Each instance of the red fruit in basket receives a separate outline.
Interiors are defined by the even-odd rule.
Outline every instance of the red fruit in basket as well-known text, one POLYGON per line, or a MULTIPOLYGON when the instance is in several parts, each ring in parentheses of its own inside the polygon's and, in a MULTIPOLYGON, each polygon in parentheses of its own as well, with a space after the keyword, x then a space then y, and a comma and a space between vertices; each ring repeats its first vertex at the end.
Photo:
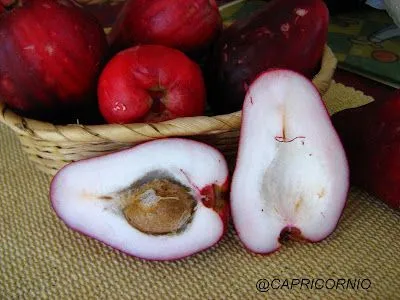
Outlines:
POLYGON ((180 117, 189 117, 203 114, 205 107, 205 86, 200 68, 184 54, 178 50, 158 45, 144 45, 127 49, 119 53, 106 65, 99 79, 98 94, 100 112, 109 123, 157 122, 180 117))
POLYGON ((215 0, 160 0, 156 1, 146 0, 128 0, 122 9, 116 22, 111 32, 110 41, 114 49, 124 49, 139 44, 158 44, 178 49, 185 52, 190 52, 199 51, 207 47, 216 37, 222 28, 222 20, 215 0))
POLYGON ((106 39, 103 29, 91 15, 85 12, 68 0, 57 1, 49 0, 21 0, 0 16, 0 98, 13 108, 27 115, 48 118, 67 109, 78 108, 88 105, 92 99, 95 104, 95 94, 96 82, 102 62, 108 48, 106 39))
POLYGON ((227 165, 222 154, 215 149, 202 143, 183 139, 163 139, 142 144, 131 149, 70 164, 57 173, 51 184, 50 195, 53 207, 59 217, 71 228, 94 238, 131 255, 150 260, 171 260, 185 257, 206 249, 217 243, 224 233, 227 225, 229 205, 226 198, 229 182, 227 165))
POLYGON ((295 239, 302 239, 315 242, 322 240, 334 231, 345 204, 349 185, 347 161, 343 147, 317 90, 309 80, 297 73, 287 70, 272 70, 261 74, 249 88, 244 102, 240 140, 237 161, 231 185, 231 212, 235 227, 241 240, 248 249, 257 253, 269 253, 279 249, 281 237, 288 235, 295 239))
POLYGON ((351 179, 354 184, 364 188, 371 193, 377 196, 393 208, 400 209, 400 95, 400 90, 396 90, 387 100, 374 102, 357 108, 348 109, 335 114, 332 118, 345 147, 349 159, 351 179))
POLYGON ((329 11, 322 0, 272 0, 248 18, 236 22, 224 31, 218 41, 211 59, 208 64, 208 72, 210 95, 210 103, 215 111, 219 113, 227 113, 240 110, 242 106, 245 94, 248 87, 258 74, 270 68, 287 68, 298 72, 310 78, 318 71, 325 44, 326 45, 329 20, 329 11))

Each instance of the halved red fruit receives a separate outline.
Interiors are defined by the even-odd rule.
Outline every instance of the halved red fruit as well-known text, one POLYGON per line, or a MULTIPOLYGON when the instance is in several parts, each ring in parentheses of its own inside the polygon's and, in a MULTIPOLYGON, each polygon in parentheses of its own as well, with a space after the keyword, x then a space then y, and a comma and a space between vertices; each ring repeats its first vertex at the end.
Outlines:
POLYGON ((50 196, 54 210, 61 219, 71 228, 131 255, 150 260, 170 260, 182 258, 211 247, 219 241, 225 231, 227 220, 227 210, 228 168, 223 155, 215 149, 205 144, 190 140, 173 138, 154 141, 142 144, 131 149, 70 164, 57 173, 51 184, 50 196))
POLYGON ((240 142, 236 168, 233 176, 231 190, 231 211, 235 227, 242 242, 250 250, 257 253, 270 253, 280 248, 280 236, 288 234, 297 239, 299 238, 311 241, 321 241, 334 231, 346 201, 349 184, 349 176, 347 160, 340 140, 331 123, 329 116, 318 92, 311 82, 300 74, 287 70, 272 70, 261 74, 250 87, 244 101, 240 142))

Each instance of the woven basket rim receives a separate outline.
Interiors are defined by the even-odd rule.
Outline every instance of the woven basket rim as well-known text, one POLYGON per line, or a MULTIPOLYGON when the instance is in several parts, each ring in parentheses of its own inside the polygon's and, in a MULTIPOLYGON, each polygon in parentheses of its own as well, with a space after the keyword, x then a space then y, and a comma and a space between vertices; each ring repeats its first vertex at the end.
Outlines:
MULTIPOLYGON (((57 142, 66 141, 89 142, 100 142, 105 140, 109 140, 119 142, 127 142, 136 141, 142 137, 142 139, 152 139, 169 136, 179 136, 200 135, 236 129, 240 127, 241 121, 241 111, 234 112, 229 114, 210 116, 202 116, 179 118, 157 123, 106 124, 94 125, 73 124, 61 125, 55 125, 48 122, 41 121, 23 117, 17 114, 9 108, 2 102, 0 102, 0 121, 5 124, 20 135, 27 136, 31 138, 57 142)), ((315 75, 312 81, 322 95, 328 90, 337 65, 337 59, 328 45, 325 45, 324 54, 322 58, 320 71, 315 75)))

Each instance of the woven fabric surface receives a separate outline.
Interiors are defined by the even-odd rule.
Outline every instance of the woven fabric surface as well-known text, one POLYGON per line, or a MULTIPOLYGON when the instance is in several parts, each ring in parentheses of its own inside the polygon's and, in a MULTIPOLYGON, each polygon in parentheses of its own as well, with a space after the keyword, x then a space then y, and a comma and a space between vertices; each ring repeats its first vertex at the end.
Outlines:
MULTIPOLYGON (((349 200, 337 229, 330 237, 320 243, 308 244, 293 242, 285 242, 280 251, 268 256, 253 255, 244 249, 231 226, 223 240, 212 249, 182 260, 173 262, 148 262, 128 256, 83 235, 68 229, 56 216, 51 208, 48 197, 48 189, 51 178, 38 171, 26 157, 14 133, 1 124, 0 132, 0 299, 246 299, 400 299, 400 214, 360 189, 352 188, 349 194, 349 200), (285 285, 285 278, 292 284, 294 279, 321 279, 327 283, 323 288, 285 285), (330 287, 339 279, 363 280, 364 288, 358 284, 358 288, 330 287), (263 293, 257 291, 256 284, 259 279, 276 280, 274 287, 263 293)), ((334 84, 326 96, 330 112, 372 101, 371 99, 353 89, 334 84)))

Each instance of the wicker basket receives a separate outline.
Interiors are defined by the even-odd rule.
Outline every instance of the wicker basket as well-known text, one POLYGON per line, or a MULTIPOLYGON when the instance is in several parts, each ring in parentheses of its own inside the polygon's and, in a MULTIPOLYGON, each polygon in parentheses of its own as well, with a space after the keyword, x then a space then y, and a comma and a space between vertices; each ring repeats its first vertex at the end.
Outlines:
MULTIPOLYGON (((100 155, 130 147, 136 144, 151 140, 169 137, 187 137, 201 141, 216 147, 224 154, 230 163, 235 157, 238 143, 239 131, 241 123, 241 111, 224 115, 181 118, 154 124, 143 124, 139 123, 122 125, 112 124, 88 126, 77 124, 58 126, 45 122, 25 118, 16 114, 0 102, 0 120, 17 134, 24 150, 30 159, 35 162, 38 168, 48 174, 53 175, 63 166, 71 162, 100 155)), ((321 70, 315 77, 313 81, 322 95, 328 90, 336 67, 337 61, 331 50, 326 46, 323 58, 321 70)))

